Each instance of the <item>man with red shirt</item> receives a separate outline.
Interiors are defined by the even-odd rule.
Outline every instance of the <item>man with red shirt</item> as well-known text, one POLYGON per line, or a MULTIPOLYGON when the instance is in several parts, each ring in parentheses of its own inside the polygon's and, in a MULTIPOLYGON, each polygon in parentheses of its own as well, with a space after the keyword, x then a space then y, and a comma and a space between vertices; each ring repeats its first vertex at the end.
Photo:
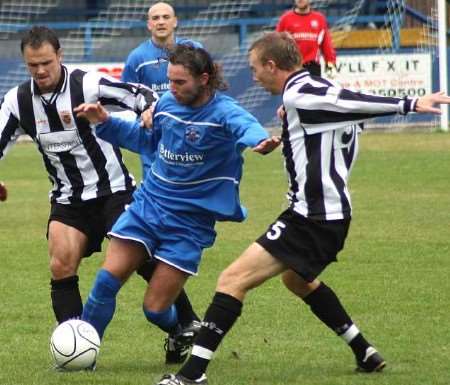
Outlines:
POLYGON ((295 40, 299 50, 303 59, 303 67, 309 70, 312 75, 321 76, 320 57, 321 51, 326 64, 326 76, 331 77, 335 76, 336 53, 333 46, 330 34, 325 16, 320 12, 311 10, 310 0, 295 0, 295 4, 293 9, 284 13, 281 17, 276 27, 276 31, 281 32, 285 31, 291 34, 295 40))

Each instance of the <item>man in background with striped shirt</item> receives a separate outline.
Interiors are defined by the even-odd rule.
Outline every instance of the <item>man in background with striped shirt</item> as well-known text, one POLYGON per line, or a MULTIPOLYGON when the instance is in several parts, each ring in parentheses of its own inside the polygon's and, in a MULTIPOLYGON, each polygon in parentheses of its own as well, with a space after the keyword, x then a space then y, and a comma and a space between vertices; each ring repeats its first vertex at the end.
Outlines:
POLYGON ((177 373, 163 376, 158 385, 168 385, 207 384, 206 369, 216 349, 241 313, 244 299, 248 291, 260 285, 270 278, 281 274, 285 286, 308 305, 317 318, 344 340, 354 352, 358 372, 380 372, 386 365, 384 360, 374 347, 366 340, 348 314, 332 289, 318 279, 321 272, 332 262, 336 261, 336 255, 343 248, 351 218, 351 205, 347 183, 350 172, 357 154, 359 125, 362 121, 378 116, 415 112, 422 113, 439 113, 440 109, 432 107, 438 103, 450 104, 450 98, 439 93, 413 99, 381 97, 351 92, 328 80, 312 76, 303 66, 295 42, 289 34, 275 32, 266 35, 253 43, 249 51, 249 61, 255 80, 273 94, 282 94, 284 109, 282 139, 286 170, 289 178, 289 188, 288 197, 290 205, 248 249, 221 274, 213 300, 207 310, 189 359, 177 373))

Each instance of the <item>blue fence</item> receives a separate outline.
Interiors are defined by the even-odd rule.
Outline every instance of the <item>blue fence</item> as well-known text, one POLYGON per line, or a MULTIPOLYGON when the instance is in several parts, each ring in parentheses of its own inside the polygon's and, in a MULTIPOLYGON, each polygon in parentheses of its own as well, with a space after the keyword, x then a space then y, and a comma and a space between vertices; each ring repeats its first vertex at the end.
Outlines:
MULTIPOLYGON (((94 21, 78 22, 39 22, 57 31, 80 30, 84 30, 84 60, 93 60, 93 32, 97 29, 106 29, 110 28, 128 30, 146 30, 146 21, 141 20, 99 21, 94 19, 94 21)), ((216 25, 222 27, 233 27, 237 28, 239 37, 239 45, 243 50, 249 31, 249 27, 257 26, 266 27, 275 26, 279 17, 247 17, 249 18, 231 19, 216 19, 190 20, 180 21, 180 27, 187 28, 216 25)), ((390 26, 392 30, 392 46, 394 51, 400 49, 400 28, 403 21, 403 17, 402 13, 398 13, 398 15, 394 15, 391 21, 390 26)), ((384 15, 359 15, 351 22, 357 25, 365 25, 372 22, 382 24, 386 21, 384 15)), ((26 30, 31 26, 27 23, 16 23, 12 24, 4 23, 0 25, 0 32, 20 32, 26 30)), ((429 22, 428 17, 422 14, 407 5, 404 11, 421 22, 429 22)), ((341 18, 338 16, 328 16, 329 25, 336 23, 341 18)), ((269 9, 270 5, 264 5, 269 9)))
MULTIPOLYGON (((57 22, 39 22, 59 31, 82 30, 84 38, 84 54, 83 61, 87 62, 98 60, 93 49, 96 29, 106 29, 110 28, 128 30, 146 30, 146 22, 142 20, 123 20, 117 21, 57 22)), ((239 38, 239 46, 244 52, 248 34, 257 27, 264 27, 268 29, 273 29, 279 17, 249 17, 238 19, 190 20, 180 21, 180 27, 187 28, 216 25, 222 27, 228 27, 237 31, 239 38)), ((248 108, 263 124, 270 124, 274 119, 276 107, 281 103, 280 98, 268 97, 256 106, 248 108)), ((230 95, 234 97, 240 97, 253 83, 248 67, 240 69, 237 74, 230 79, 230 95)), ((391 21, 392 35, 392 52, 409 52, 399 47, 399 39, 400 26, 404 18, 399 12, 398 20, 391 21)), ((385 24, 385 15, 372 16, 360 15, 351 22, 357 25, 365 25, 371 22, 385 24)), ((1 24, 0 32, 20 32, 29 28, 30 24, 1 24)), ((0 60, 0 72, 7 74, 11 68, 17 68, 21 61, 19 57, 15 60, 0 60)), ((407 6, 404 11, 415 18, 430 25, 428 18, 407 6)), ((438 86, 438 68, 433 69, 433 89, 436 90, 438 86)), ((327 19, 332 26, 340 17, 331 15, 327 19)), ((337 52, 339 56, 351 53, 351 51, 341 51, 337 52)), ((117 58, 111 58, 111 61, 124 61, 122 56, 117 58)), ((366 50, 365 53, 373 53, 373 51, 366 50)), ((427 116, 421 118, 426 120, 427 116)), ((437 61, 434 66, 438 66, 437 61)))

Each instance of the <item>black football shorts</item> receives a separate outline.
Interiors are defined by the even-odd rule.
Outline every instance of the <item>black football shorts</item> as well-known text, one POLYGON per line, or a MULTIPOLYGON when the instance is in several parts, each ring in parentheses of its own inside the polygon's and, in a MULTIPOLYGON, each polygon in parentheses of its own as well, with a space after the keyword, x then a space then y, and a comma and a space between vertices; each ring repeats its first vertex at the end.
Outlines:
POLYGON ((275 222, 270 225, 265 233, 255 241, 259 244, 273 256, 282 262, 289 268, 296 272, 304 279, 308 282, 312 282, 330 263, 336 261, 337 253, 343 248, 350 224, 350 218, 341 220, 321 221, 308 218, 301 215, 290 209, 286 209, 278 218, 275 222))
MULTIPOLYGON (((121 191, 110 195, 86 201, 75 202, 68 204, 52 203, 48 223, 54 220, 75 228, 87 235, 88 239, 88 246, 84 256, 86 257, 97 251, 101 251, 101 247, 103 240, 113 225, 124 210, 126 205, 132 201, 132 195, 133 191, 121 191)), ((47 238, 48 236, 48 225, 47 227, 47 238)))

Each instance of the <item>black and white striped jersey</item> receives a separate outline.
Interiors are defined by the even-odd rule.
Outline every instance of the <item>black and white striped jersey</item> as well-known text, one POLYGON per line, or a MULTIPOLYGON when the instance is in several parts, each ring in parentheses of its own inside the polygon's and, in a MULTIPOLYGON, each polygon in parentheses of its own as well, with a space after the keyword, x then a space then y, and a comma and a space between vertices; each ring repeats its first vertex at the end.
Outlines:
POLYGON ((417 99, 380 97, 356 92, 341 88, 338 84, 322 78, 312 76, 304 69, 291 75, 286 82, 283 94, 283 103, 285 111, 282 136, 285 164, 289 181, 289 190, 287 196, 292 209, 304 216, 320 220, 335 220, 351 217, 351 200, 347 185, 349 176, 358 152, 358 135, 361 130, 360 123, 374 117, 399 113, 404 114, 414 111, 417 99))
POLYGON ((75 201, 84 201, 120 191, 133 189, 135 182, 122 161, 121 151, 95 135, 95 130, 86 120, 77 118, 72 109, 82 103, 95 103, 99 101, 110 110, 133 110, 139 114, 157 99, 156 94, 144 86, 123 83, 97 72, 86 72, 79 70, 68 71, 63 65, 61 79, 55 91, 51 94, 41 95, 38 88, 32 79, 8 91, 2 102, 0 112, 0 159, 4 156, 20 134, 27 134, 33 139, 42 155, 44 163, 53 187, 50 193, 51 201, 66 204, 75 201))

